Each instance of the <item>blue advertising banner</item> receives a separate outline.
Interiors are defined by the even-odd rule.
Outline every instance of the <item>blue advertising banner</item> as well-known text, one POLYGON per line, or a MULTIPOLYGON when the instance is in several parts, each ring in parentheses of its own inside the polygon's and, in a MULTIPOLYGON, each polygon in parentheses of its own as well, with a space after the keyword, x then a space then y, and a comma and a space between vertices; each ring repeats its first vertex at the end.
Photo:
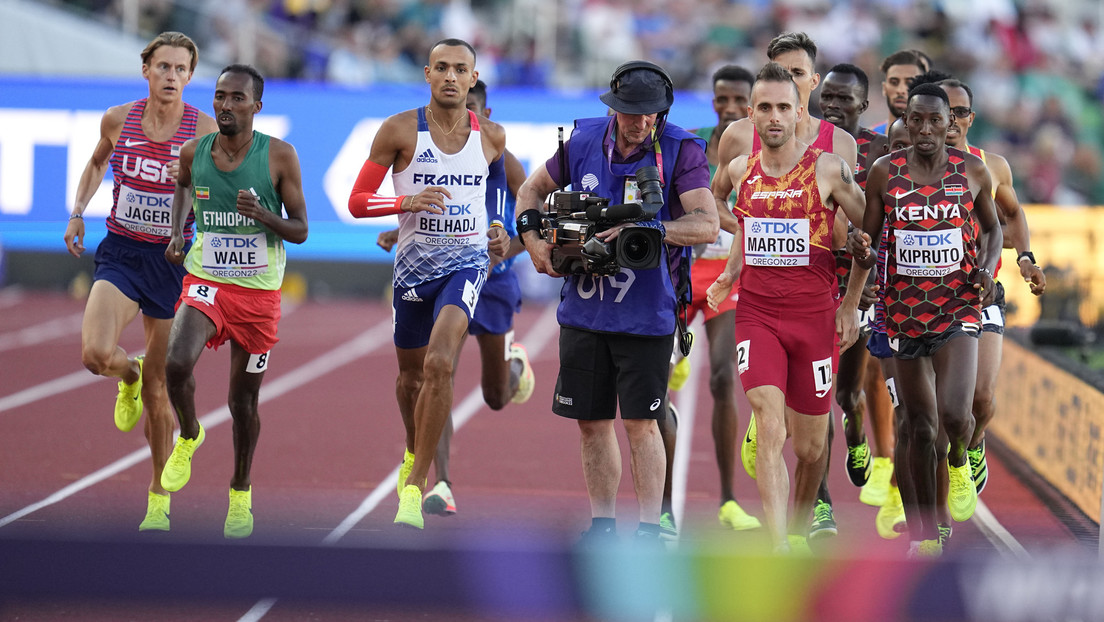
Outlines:
MULTIPOLYGON (((106 108, 144 97, 149 90, 144 80, 91 80, 56 78, 0 77, 0 245, 7 250, 66 252, 63 237, 79 178, 98 140, 100 120, 106 108)), ((266 82, 262 111, 255 121, 256 129, 291 142, 299 154, 310 222, 310 237, 304 245, 288 245, 288 257, 324 260, 390 262, 392 258, 375 245, 376 234, 396 226, 394 217, 357 221, 347 213, 348 194, 369 151, 374 135, 387 116, 429 102, 428 85, 382 85, 364 89, 347 89, 330 85, 266 82)), ((492 89, 488 98, 492 119, 505 126, 508 147, 528 170, 543 163, 555 150, 559 125, 569 132, 575 118, 603 115, 607 112, 596 91, 554 92, 540 90, 492 89)), ((716 123, 708 94, 678 93, 670 118, 685 128, 716 123)), ((86 247, 93 250, 106 231, 103 222, 111 207, 110 171, 86 212, 86 247)), ((185 100, 212 115, 213 83, 194 82, 185 89, 185 100)), ((380 192, 392 193, 389 178, 380 192)))

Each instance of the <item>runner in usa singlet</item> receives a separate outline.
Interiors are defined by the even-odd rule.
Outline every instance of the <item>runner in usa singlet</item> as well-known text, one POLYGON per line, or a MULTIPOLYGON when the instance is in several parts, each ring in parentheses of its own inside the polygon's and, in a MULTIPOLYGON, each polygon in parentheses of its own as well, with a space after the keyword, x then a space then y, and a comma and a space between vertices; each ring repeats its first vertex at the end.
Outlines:
MULTIPOLYGON (((106 222, 108 231, 138 241, 167 245, 170 235, 170 216, 175 183, 169 176, 168 163, 178 159, 181 145, 196 134, 198 109, 184 102, 184 114, 176 133, 166 142, 156 142, 149 139, 142 130, 142 117, 148 100, 144 98, 133 103, 111 156, 111 166, 114 178, 113 208, 106 222)), ((186 242, 193 238, 193 215, 189 213, 184 229, 186 242)))
POLYGON ((890 163, 886 192, 883 197, 885 203, 887 236, 886 294, 887 328, 890 337, 903 336, 913 338, 940 333, 956 323, 981 325, 978 294, 968 279, 976 264, 976 233, 971 221, 973 204, 962 151, 948 147, 949 162, 946 172, 938 185, 922 186, 910 180, 905 151, 896 152, 890 163))

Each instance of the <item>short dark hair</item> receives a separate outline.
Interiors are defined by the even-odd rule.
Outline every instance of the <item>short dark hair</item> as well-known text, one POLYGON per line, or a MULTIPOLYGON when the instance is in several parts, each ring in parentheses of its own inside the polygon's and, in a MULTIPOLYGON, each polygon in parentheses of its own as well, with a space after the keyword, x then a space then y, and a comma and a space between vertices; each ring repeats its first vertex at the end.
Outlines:
POLYGON ((478 78, 475 85, 468 91, 468 95, 473 95, 481 102, 481 106, 485 108, 487 99, 487 87, 484 81, 478 78))
POLYGON ((854 76, 861 86, 862 96, 865 99, 869 93, 869 82, 867 74, 863 70, 857 66, 849 63, 840 63, 833 66, 828 73, 832 73, 849 74, 854 76))
POLYGON ((791 32, 783 33, 775 37, 769 44, 767 50, 768 58, 773 60, 783 53, 795 50, 802 50, 806 52, 815 66, 817 51, 817 47, 814 41, 804 32, 791 32))
POLYGON ((952 78, 952 75, 946 72, 935 70, 929 70, 913 78, 910 86, 915 86, 921 84, 932 84, 939 85, 946 80, 952 78))
POLYGON ((961 88, 967 93, 971 109, 973 105, 973 96, 972 89, 964 82, 958 79, 950 77, 939 82, 940 86, 953 88, 956 87, 961 88))
POLYGON ((924 62, 920 66, 921 70, 928 71, 932 69, 932 60, 930 56, 922 50, 918 49, 909 50, 916 54, 919 59, 924 62))
POLYGON ((800 102, 800 96, 797 90, 797 86, 793 79, 792 75, 784 66, 771 60, 762 67, 756 77, 756 83, 761 81, 765 82, 788 83, 794 87, 795 95, 800 102))
POLYGON ((712 76, 712 84, 716 85, 717 82, 722 80, 735 82, 740 81, 746 82, 750 85, 754 84, 755 78, 747 69, 740 66, 732 64, 728 64, 721 67, 714 72, 712 76))
POLYGON ((883 74, 887 74, 889 69, 894 66, 901 65, 914 65, 922 70, 926 70, 929 66, 925 61, 923 56, 914 50, 901 50, 886 57, 881 64, 881 70, 883 74))
POLYGON ((257 69, 252 66, 247 64, 235 63, 225 67, 219 72, 219 77, 227 73, 243 73, 251 76, 253 87, 253 96, 255 101, 262 101, 264 86, 264 79, 257 69))
POLYGON ((949 107, 949 98, 946 92, 938 85, 930 83, 924 83, 910 87, 908 94, 908 99, 910 104, 914 97, 923 95, 936 97, 940 99, 949 107))
POLYGON ((456 38, 446 38, 435 43, 430 49, 430 51, 441 45, 452 47, 459 46, 465 47, 471 52, 474 61, 477 56, 475 49, 471 44, 463 40, 456 38))

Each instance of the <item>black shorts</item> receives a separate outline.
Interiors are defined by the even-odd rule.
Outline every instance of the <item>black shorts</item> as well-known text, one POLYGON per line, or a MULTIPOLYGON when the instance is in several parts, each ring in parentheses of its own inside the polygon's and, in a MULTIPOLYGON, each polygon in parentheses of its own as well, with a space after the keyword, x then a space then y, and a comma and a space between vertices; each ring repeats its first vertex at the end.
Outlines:
POLYGON ((1005 290, 1001 282, 996 282, 996 296, 994 302, 989 306, 982 309, 982 332, 989 332, 1003 335, 1004 331, 1006 315, 1006 309, 1005 290))
POLYGON ((553 400, 553 412, 564 417, 580 420, 602 420, 615 418, 619 402, 622 419, 664 419, 667 408, 666 397, 672 336, 656 337, 594 332, 561 326, 559 342, 560 368, 553 400))
POLYGON ((905 360, 911 360, 923 357, 931 357, 952 339, 958 337, 971 337, 976 339, 981 335, 976 324, 965 325, 961 324, 954 324, 942 333, 927 335, 917 338, 901 337, 888 339, 895 358, 905 360))

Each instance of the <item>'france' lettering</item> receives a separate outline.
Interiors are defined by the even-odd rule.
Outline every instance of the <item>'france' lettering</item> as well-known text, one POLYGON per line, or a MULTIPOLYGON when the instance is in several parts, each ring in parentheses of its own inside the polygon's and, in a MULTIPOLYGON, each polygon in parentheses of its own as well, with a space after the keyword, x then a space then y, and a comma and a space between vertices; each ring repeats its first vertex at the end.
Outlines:
POLYGON ((484 176, 479 174, 446 174, 414 173, 412 183, 416 185, 437 186, 478 186, 482 185, 484 176))

